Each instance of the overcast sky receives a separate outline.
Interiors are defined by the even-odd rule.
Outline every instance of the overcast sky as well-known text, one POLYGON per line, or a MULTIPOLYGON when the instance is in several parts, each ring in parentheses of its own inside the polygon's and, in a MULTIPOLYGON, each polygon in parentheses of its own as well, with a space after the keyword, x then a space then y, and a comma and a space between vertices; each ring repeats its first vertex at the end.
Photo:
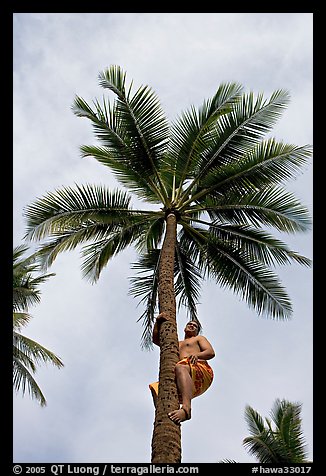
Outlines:
MULTIPOLYGON (((197 106, 213 95, 221 82, 234 81, 241 83, 247 91, 264 92, 267 97, 278 88, 290 90, 291 102, 272 134, 279 140, 298 145, 312 144, 312 13, 14 13, 14 246, 21 245, 26 226, 22 211, 32 200, 63 186, 90 183, 116 187, 117 183, 108 169, 93 159, 81 159, 79 145, 95 143, 89 121, 76 117, 70 109, 76 93, 88 101, 102 97, 104 90, 98 85, 98 73, 112 64, 119 64, 137 86, 147 83, 158 93, 167 116, 171 120, 192 104, 197 106)), ((96 463, 101 462, 150 462, 154 410, 148 384, 158 378, 158 347, 151 352, 140 349, 142 326, 137 320, 143 310, 128 293, 132 271, 129 265, 136 260, 135 250, 130 249, 111 261, 95 286, 81 276, 79 251, 61 254, 49 270, 57 275, 42 285, 42 303, 30 310, 34 318, 24 333, 60 356, 66 366, 60 370, 47 366, 39 369, 35 376, 49 403, 44 409, 27 396, 14 395, 14 462, 96 463)), ((281 322, 259 317, 231 292, 209 282, 203 287, 198 310, 204 333, 216 350, 216 358, 210 362, 216 375, 211 389, 193 401, 192 419, 182 425, 182 463, 216 462, 224 458, 245 462, 255 461, 242 446, 242 440, 249 434, 244 418, 245 405, 249 404, 263 416, 267 417, 276 397, 302 403, 303 430, 312 460, 313 443, 312 438, 312 270, 295 264, 277 270, 292 300, 294 311, 292 321, 281 322)), ((312 165, 308 165, 298 179, 286 185, 312 211, 312 165)), ((312 231, 304 234, 281 236, 294 250, 312 259, 312 231)), ((179 338, 183 337, 186 312, 181 310, 178 317, 179 338)))

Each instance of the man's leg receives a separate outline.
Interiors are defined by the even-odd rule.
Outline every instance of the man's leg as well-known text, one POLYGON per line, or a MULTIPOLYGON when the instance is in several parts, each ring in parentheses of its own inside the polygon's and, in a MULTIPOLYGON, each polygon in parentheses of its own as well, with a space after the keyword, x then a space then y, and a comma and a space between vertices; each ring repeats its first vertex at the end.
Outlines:
POLYGON ((187 420, 191 418, 191 401, 193 393, 193 383, 191 375, 191 370, 189 365, 177 364, 175 369, 176 381, 179 393, 180 393, 182 402, 182 407, 179 409, 171 412, 167 415, 171 418, 171 420, 177 423, 187 420))

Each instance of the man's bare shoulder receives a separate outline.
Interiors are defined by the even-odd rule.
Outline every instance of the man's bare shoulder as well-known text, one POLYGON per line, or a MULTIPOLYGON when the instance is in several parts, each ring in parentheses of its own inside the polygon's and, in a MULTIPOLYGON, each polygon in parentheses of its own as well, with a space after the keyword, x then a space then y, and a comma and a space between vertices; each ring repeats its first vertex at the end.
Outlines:
POLYGON ((201 335, 197 335, 196 338, 199 340, 203 341, 207 341, 207 338, 205 336, 201 335))
POLYGON ((196 336, 198 340, 197 339, 198 344, 202 344, 202 345, 206 344, 211 345, 207 338, 206 337, 202 335, 197 335, 199 336, 196 336))

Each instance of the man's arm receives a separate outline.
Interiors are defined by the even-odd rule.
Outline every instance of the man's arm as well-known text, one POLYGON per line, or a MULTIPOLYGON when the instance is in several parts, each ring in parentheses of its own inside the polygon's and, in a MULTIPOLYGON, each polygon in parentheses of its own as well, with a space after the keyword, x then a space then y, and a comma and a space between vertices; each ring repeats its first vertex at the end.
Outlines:
POLYGON ((152 339, 153 343, 159 346, 160 346, 159 335, 161 323, 168 320, 167 314, 163 312, 159 314, 156 319, 153 330, 152 339))
POLYGON ((203 336, 198 336, 198 342, 197 340, 200 350, 201 351, 197 353, 189 356, 190 362, 194 364, 200 359, 205 360, 209 360, 215 357, 215 354, 214 350, 212 346, 207 339, 203 336))
POLYGON ((208 340, 203 336, 198 336, 198 341, 200 349, 200 353, 196 356, 200 359, 209 360, 215 357, 215 352, 212 346, 208 340))

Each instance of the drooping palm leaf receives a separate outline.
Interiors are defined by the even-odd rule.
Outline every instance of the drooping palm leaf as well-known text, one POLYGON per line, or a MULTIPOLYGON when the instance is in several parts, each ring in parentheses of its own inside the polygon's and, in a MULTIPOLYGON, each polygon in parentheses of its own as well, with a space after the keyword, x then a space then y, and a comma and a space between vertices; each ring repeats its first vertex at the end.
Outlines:
MULTIPOLYGON (((152 349, 152 332, 154 321, 154 314, 158 304, 157 299, 160 249, 152 249, 148 253, 141 256, 138 262, 132 264, 132 268, 138 272, 136 277, 131 278, 131 283, 130 294, 135 297, 141 298, 140 302, 145 304, 145 310, 139 319, 143 321, 144 330, 142 338, 142 343, 145 348, 152 349)), ((174 271, 175 279, 175 293, 179 303, 179 309, 182 304, 186 308, 190 318, 197 321, 201 327, 198 317, 197 307, 199 295, 201 276, 197 267, 191 260, 184 249, 177 242, 176 247, 176 257, 174 271)))
POLYGON ((190 319, 198 322, 200 329, 201 325, 198 318, 197 306, 199 300, 201 279, 202 277, 199 269, 196 265, 190 258, 187 252, 188 250, 182 247, 178 241, 176 244, 176 275, 175 286, 176 296, 180 296, 179 303, 179 308, 182 304, 186 308, 190 319))
POLYGON ((62 362, 55 354, 31 339, 20 334, 21 329, 30 322, 32 316, 27 312, 30 307, 40 301, 40 292, 39 285, 55 274, 34 274, 39 272, 41 268, 39 260, 39 256, 37 252, 24 257, 28 250, 28 246, 19 246, 14 248, 13 255, 13 365, 13 385, 16 392, 21 391, 23 395, 27 389, 31 397, 36 399, 42 406, 46 405, 46 400, 40 388, 32 375, 36 372, 37 364, 49 362, 59 368, 63 366, 62 362))
POLYGON ((22 327, 26 326, 30 321, 32 317, 31 315, 25 312, 13 312, 13 327, 14 331, 20 331, 22 327))
POLYGON ((189 211, 206 211, 213 220, 217 219, 226 223, 237 225, 249 224, 259 227, 261 224, 273 227, 282 232, 293 233, 299 231, 305 231, 311 227, 311 220, 307 208, 301 205, 299 201, 293 194, 278 187, 259 190, 253 190, 240 196, 232 191, 216 199, 211 200, 207 199, 199 206, 192 207, 189 211))
MULTIPOLYGON (((46 400, 44 395, 32 374, 35 374, 37 366, 42 363, 50 363, 61 369, 64 365, 60 358, 40 344, 15 331, 13 333, 13 385, 16 392, 21 392, 23 396, 27 390, 31 397, 36 399, 42 406, 46 406, 46 400)), ((17 326, 17 314, 16 316, 16 324, 14 328, 19 330, 17 326)))
POLYGON ((17 357, 13 357, 13 382, 14 388, 17 392, 21 391, 24 396, 27 389, 32 398, 35 398, 39 402, 41 406, 46 406, 46 399, 37 383, 30 372, 28 370, 17 357))
POLYGON ((40 291, 39 286, 49 278, 55 273, 34 275, 36 272, 40 271, 40 264, 37 260, 37 253, 30 254, 29 256, 24 256, 29 248, 23 244, 14 248, 13 253, 13 309, 14 313, 20 311, 27 311, 32 306, 40 302, 40 291))
POLYGON ((152 337, 152 333, 155 317, 155 312, 157 308, 158 288, 159 265, 160 253, 160 249, 151 249, 146 253, 141 255, 138 261, 132 264, 132 269, 136 270, 138 276, 130 278, 131 284, 130 291, 130 295, 140 299, 140 303, 144 303, 145 309, 138 321, 142 321, 144 330, 141 339, 141 343, 144 348, 149 349, 153 349, 152 337))
POLYGON ((253 228, 248 225, 226 225, 216 220, 209 222, 192 218, 191 222, 206 225, 210 233, 218 239, 232 244, 235 249, 241 249, 247 254, 269 266, 275 264, 280 265, 289 264, 292 260, 302 265, 311 266, 311 260, 289 249, 285 243, 262 230, 257 228, 253 228))
POLYGON ((188 227, 186 224, 182 238, 182 242, 188 249, 191 256, 194 261, 205 275, 212 278, 223 288, 229 288, 247 302, 249 306, 255 309, 258 314, 266 313, 272 317, 278 319, 290 317, 292 310, 290 300, 285 290, 281 285, 277 277, 271 270, 248 254, 243 250, 237 249, 233 246, 215 238, 205 230, 193 227, 188 227))

